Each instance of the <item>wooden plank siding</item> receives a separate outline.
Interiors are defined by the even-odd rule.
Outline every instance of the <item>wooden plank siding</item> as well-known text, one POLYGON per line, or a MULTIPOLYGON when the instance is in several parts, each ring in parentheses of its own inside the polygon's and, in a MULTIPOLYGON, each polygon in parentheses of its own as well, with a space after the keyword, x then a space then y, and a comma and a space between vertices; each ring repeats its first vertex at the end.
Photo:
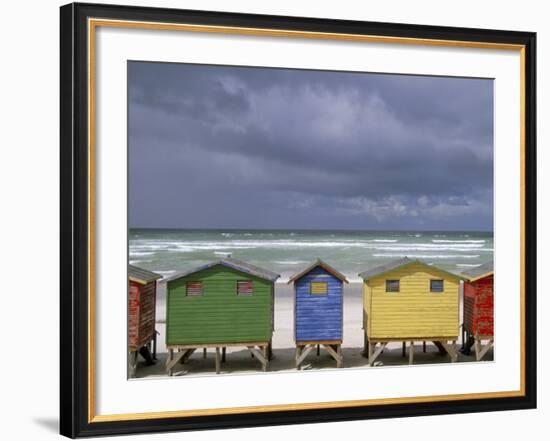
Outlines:
POLYGON ((138 349, 137 345, 139 336, 139 290, 140 284, 130 281, 129 285, 128 304, 128 341, 129 349, 134 351, 138 349))
POLYGON ((475 297, 466 293, 469 291, 473 291, 472 287, 468 287, 464 283, 464 294, 463 313, 463 317, 464 327, 467 332, 472 333, 474 328, 475 304, 475 297))
POLYGON ((166 345, 173 345, 227 343, 249 342, 253 341, 266 342, 271 340, 273 327, 273 282, 221 265, 217 265, 167 283, 166 345), (202 282, 202 295, 186 296, 187 282, 202 282), (252 281, 252 293, 238 296, 237 287, 240 281, 252 281))
POLYGON ((130 350, 136 350, 148 342, 153 338, 155 331, 156 288, 156 280, 145 284, 141 284, 130 280, 129 293, 128 328, 129 344, 130 350))
POLYGON ((466 282, 464 285, 464 325, 467 332, 474 336, 483 336, 488 337, 494 335, 494 306, 493 283, 493 275, 491 275, 472 282, 466 282))
POLYGON ((154 334, 155 328, 156 281, 141 286, 140 291, 140 302, 139 306, 140 310, 139 331, 139 346, 149 342, 154 334))
POLYGON ((457 339, 459 331, 459 278, 450 277, 447 273, 438 271, 437 268, 420 263, 413 263, 367 280, 364 284, 364 310, 367 323, 366 331, 368 338, 379 339, 387 338, 392 339, 418 339, 434 337, 447 337, 451 339, 457 339), (433 279, 445 280, 443 292, 430 292, 430 282, 433 279), (400 280, 400 292, 386 292, 386 280, 400 280))
POLYGON ((295 282, 295 338, 297 342, 304 341, 341 341, 343 337, 343 282, 336 277, 320 267, 316 267, 295 282), (313 285, 313 294, 311 290, 311 283, 316 284, 325 281, 327 288, 326 294, 319 294, 321 285, 313 285))
POLYGON ((372 289, 366 282, 363 285, 363 329, 367 334, 368 328, 368 317, 371 309, 372 289))

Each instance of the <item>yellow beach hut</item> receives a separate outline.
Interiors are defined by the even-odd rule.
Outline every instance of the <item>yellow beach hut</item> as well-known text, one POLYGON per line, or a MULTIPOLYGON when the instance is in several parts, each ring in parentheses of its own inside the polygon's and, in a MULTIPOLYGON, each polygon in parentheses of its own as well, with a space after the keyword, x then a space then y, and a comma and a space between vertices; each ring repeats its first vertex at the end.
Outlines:
POLYGON ((459 334, 459 288, 462 277, 423 262, 406 257, 368 270, 358 274, 363 280, 363 322, 365 345, 365 353, 371 366, 389 342, 403 342, 403 354, 405 354, 405 345, 409 341, 409 364, 413 363, 414 346, 415 342, 433 341, 442 353, 447 352, 453 362, 457 360, 456 342, 459 334))

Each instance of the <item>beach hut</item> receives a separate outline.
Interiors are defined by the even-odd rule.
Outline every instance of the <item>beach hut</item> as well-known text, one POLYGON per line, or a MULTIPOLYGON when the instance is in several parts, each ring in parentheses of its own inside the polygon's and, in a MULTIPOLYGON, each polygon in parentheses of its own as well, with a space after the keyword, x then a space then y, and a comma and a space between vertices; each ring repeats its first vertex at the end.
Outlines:
POLYGON ((206 357, 206 348, 216 348, 216 372, 220 373, 220 363, 225 361, 226 347, 245 346, 262 365, 263 371, 267 370, 267 366, 271 351, 271 343, 273 330, 274 292, 274 283, 279 275, 267 270, 233 258, 228 257, 179 274, 167 279, 166 344, 168 351, 167 371, 170 376, 177 363, 186 361, 195 350, 202 348, 206 357), (223 357, 220 361, 220 349, 223 357))
POLYGON ((156 357, 156 334, 155 325, 156 303, 156 288, 157 282, 162 276, 153 272, 132 265, 128 265, 129 292, 128 301, 128 324, 129 376, 134 377, 136 368, 138 353, 142 355, 148 364, 153 364, 156 357), (151 345, 153 350, 151 355, 151 345))
POLYGON ((405 344, 409 341, 409 364, 413 363, 415 341, 433 341, 441 352, 447 352, 453 362, 457 360, 456 342, 459 332, 459 290, 461 277, 418 260, 413 260, 406 257, 371 269, 358 274, 363 280, 363 321, 365 344, 365 355, 368 354, 370 366, 382 352, 388 343, 399 341, 403 343, 403 354, 405 354, 405 344))
POLYGON ((468 354, 472 346, 474 346, 477 361, 482 359, 493 346, 494 342, 494 304, 493 285, 494 271, 492 262, 489 262, 461 273, 467 279, 464 283, 463 322, 464 337, 463 335, 464 347, 463 352, 468 354))
POLYGON ((296 347, 295 365, 298 369, 311 350, 316 347, 318 356, 321 345, 336 360, 337 368, 342 366, 342 358, 341 347, 343 336, 343 284, 348 282, 342 274, 321 260, 317 260, 310 265, 290 278, 288 283, 294 283, 294 336, 296 347))

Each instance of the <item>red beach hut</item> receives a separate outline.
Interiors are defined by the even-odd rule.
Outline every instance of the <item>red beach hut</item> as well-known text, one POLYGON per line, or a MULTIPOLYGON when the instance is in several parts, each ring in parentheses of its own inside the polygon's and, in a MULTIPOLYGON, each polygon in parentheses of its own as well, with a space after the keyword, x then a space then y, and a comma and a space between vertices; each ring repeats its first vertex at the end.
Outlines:
POLYGON ((128 325, 129 377, 134 376, 136 368, 138 352, 144 357, 148 364, 153 364, 156 357, 156 334, 155 325, 156 303, 156 288, 157 282, 162 276, 153 272, 131 265, 129 265, 128 270, 129 285, 128 306, 128 325), (151 355, 151 346, 153 346, 153 352, 151 355))
POLYGON ((474 346, 476 357, 478 361, 484 357, 494 344, 494 302, 493 285, 494 271, 492 262, 487 263, 462 273, 463 276, 468 280, 464 282, 464 289, 463 318, 464 332, 466 335, 463 352, 468 354, 472 346, 474 346))

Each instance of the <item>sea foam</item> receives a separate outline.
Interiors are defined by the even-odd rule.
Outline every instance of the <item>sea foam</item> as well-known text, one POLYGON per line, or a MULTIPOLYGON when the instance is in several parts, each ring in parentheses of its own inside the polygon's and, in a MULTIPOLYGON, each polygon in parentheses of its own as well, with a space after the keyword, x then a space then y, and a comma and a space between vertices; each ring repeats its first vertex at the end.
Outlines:
POLYGON ((481 255, 454 255, 446 254, 442 255, 426 254, 419 254, 397 253, 386 254, 373 254, 373 257, 386 258, 399 258, 404 257, 426 259, 472 259, 479 258, 481 255))

